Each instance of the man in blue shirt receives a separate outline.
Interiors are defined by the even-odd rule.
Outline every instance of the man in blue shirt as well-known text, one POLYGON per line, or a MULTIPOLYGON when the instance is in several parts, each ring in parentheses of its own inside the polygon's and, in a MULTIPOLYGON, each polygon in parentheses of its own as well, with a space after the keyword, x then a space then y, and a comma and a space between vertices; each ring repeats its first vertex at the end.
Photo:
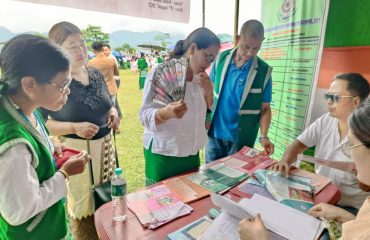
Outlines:
POLYGON ((237 48, 225 51, 219 54, 209 76, 215 86, 214 97, 215 102, 212 114, 212 118, 211 127, 208 133, 209 138, 206 150, 206 162, 210 162, 232 154, 238 151, 243 145, 253 147, 259 127, 261 136, 260 141, 267 154, 272 154, 274 147, 267 135, 271 119, 271 111, 270 104, 272 96, 272 87, 271 74, 272 68, 261 59, 256 56, 261 46, 264 39, 264 29, 262 23, 256 20, 249 20, 243 24, 237 48))

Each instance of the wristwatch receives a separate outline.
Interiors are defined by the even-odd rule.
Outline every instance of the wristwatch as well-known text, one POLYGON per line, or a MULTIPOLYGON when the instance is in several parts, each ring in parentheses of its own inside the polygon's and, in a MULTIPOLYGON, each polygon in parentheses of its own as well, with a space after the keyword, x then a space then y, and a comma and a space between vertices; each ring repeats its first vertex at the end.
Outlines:
POLYGON ((269 140, 269 138, 270 137, 261 135, 259 138, 259 142, 261 143, 262 139, 266 139, 269 140))

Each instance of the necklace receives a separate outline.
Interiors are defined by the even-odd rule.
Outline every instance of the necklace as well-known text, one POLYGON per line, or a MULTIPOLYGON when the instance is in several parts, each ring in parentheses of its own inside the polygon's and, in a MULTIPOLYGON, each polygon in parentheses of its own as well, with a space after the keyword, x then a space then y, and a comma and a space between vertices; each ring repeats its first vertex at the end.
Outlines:
POLYGON ((29 118, 19 106, 10 98, 8 98, 9 101, 12 105, 22 117, 27 124, 32 128, 36 130, 37 133, 39 133, 39 136, 46 142, 47 146, 46 146, 48 149, 51 156, 54 167, 56 168, 56 161, 54 157, 53 156, 54 149, 48 134, 39 116, 33 111, 32 110, 32 115, 33 115, 36 121, 36 126, 34 126, 31 122, 29 118), (40 131, 38 130, 39 128, 40 130, 40 131))

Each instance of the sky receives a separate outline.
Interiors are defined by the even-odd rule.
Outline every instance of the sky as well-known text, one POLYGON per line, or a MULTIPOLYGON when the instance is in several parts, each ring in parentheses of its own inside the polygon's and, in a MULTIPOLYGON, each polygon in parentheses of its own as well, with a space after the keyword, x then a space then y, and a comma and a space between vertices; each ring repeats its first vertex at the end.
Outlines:
MULTIPOLYGON (((138 32, 153 31, 160 31, 172 34, 179 34, 186 35, 202 25, 202 0, 191 0, 190 19, 189 23, 180 23, 156 20, 105 13, 75 9, 56 6, 37 4, 6 0, 0 0, 1 4, 0 13, 0 25, 15 33, 34 31, 43 33, 47 33, 51 26, 60 21, 68 21, 74 23, 80 28, 86 28, 88 24, 100 26, 104 32, 109 33, 120 30, 126 30, 138 32)), ((216 33, 227 33, 233 35, 235 0, 206 0, 206 26, 216 33)), ((261 4, 261 0, 240 0, 239 25, 239 30, 242 23, 249 19, 260 19, 261 4)))

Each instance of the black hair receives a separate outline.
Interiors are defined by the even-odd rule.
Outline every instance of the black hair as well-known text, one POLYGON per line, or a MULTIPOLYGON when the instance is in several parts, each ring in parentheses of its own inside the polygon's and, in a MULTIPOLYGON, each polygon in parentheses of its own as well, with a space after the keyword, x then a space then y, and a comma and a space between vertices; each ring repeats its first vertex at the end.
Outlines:
POLYGON ((54 44, 47 39, 29 34, 22 34, 10 39, 3 48, 0 55, 0 63, 2 75, 0 81, 0 95, 13 95, 20 89, 22 77, 33 77, 38 83, 43 84, 51 81, 57 73, 64 72, 69 69, 69 62, 68 58, 60 47, 54 44))
POLYGON ((260 21, 252 19, 247 21, 242 25, 240 33, 240 36, 247 36, 252 37, 258 39, 263 39, 264 37, 264 27, 262 23, 260 21))
POLYGON ((368 97, 364 102, 362 106, 354 110, 349 120, 349 126, 352 132, 360 142, 364 144, 367 148, 370 148, 370 97, 368 97))
POLYGON ((212 45, 215 45, 220 46, 220 41, 216 35, 211 31, 207 28, 202 27, 195 30, 191 33, 188 36, 185 40, 181 40, 177 42, 173 51, 171 54, 171 58, 179 58, 184 55, 184 53, 188 50, 191 45, 191 44, 195 43, 196 44, 198 49, 205 49, 212 45))
POLYGON ((103 43, 103 47, 109 47, 107 48, 111 49, 110 45, 105 43, 104 45, 103 43))
POLYGON ((93 42, 91 46, 94 51, 98 52, 102 52, 103 50, 103 46, 104 46, 102 42, 93 42))
POLYGON ((340 80, 344 80, 348 82, 347 89, 348 91, 355 96, 357 96, 360 98, 361 102, 365 100, 368 96, 370 92, 370 88, 369 83, 361 74, 357 73, 341 73, 334 76, 333 80, 339 79, 340 80))

